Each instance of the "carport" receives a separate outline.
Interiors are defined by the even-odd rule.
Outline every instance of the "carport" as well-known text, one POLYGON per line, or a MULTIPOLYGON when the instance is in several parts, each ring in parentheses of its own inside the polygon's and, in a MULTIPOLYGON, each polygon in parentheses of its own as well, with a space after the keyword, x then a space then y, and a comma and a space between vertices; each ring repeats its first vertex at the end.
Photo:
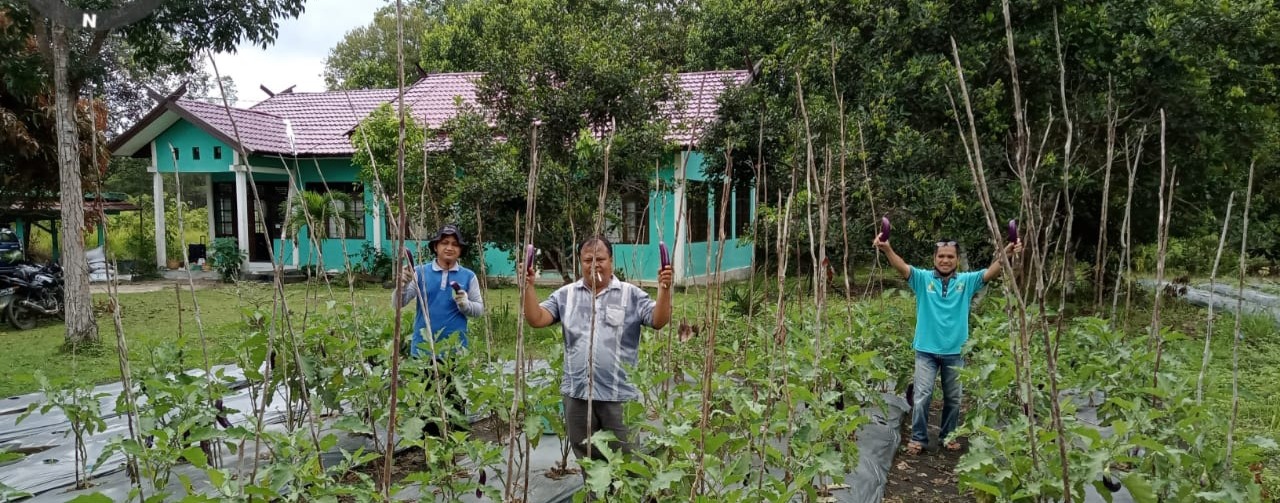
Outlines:
MULTIPOLYGON (((61 213, 60 202, 55 199, 47 202, 30 205, 13 204, 0 209, 0 226, 11 226, 21 242, 24 250, 29 250, 33 227, 46 231, 52 236, 52 259, 57 262, 60 253, 59 232, 61 213)), ((106 242, 105 224, 99 218, 99 208, 104 215, 114 215, 130 211, 138 211, 140 207, 128 202, 126 193, 110 193, 86 194, 84 202, 86 224, 93 224, 97 230, 98 246, 104 246, 106 242)))

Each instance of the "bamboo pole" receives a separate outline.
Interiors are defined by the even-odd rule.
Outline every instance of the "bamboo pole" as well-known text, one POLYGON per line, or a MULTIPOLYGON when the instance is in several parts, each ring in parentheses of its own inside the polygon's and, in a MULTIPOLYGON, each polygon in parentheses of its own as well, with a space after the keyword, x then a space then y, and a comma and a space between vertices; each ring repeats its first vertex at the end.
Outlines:
MULTIPOLYGON (((1214 326, 1214 302, 1208 302, 1205 339, 1201 368, 1197 378, 1196 395, 1196 404, 1201 404, 1203 400, 1203 390, 1204 380, 1211 357, 1211 343, 1214 326)), ((1210 292, 1214 291, 1216 284, 1216 276, 1224 247, 1230 220, 1232 207, 1236 191, 1231 191, 1224 216, 1220 238, 1210 276, 1210 292)))
POLYGON ((1225 460, 1225 471, 1229 474, 1234 468, 1233 464, 1234 444, 1234 432, 1238 416, 1239 402, 1239 346, 1244 336, 1242 332, 1243 306, 1243 294, 1247 269, 1247 251, 1249 215, 1254 175, 1255 161, 1251 161, 1242 220, 1242 226, 1241 249, 1239 258, 1238 285, 1240 295, 1237 296, 1236 315, 1233 342, 1232 387, 1232 401, 1230 418, 1228 427, 1225 460))
POLYGON ((1160 205, 1157 264, 1156 293, 1153 309, 1151 335, 1155 340, 1156 357, 1153 370, 1153 387, 1157 385, 1162 356, 1163 344, 1164 340, 1160 328, 1160 308, 1164 290, 1163 280, 1164 276, 1164 270, 1168 247, 1169 231, 1172 212, 1174 189, 1176 185, 1177 168, 1176 163, 1169 178, 1167 188, 1164 183, 1164 175, 1166 163, 1165 146, 1165 116, 1163 108, 1160 112, 1161 120, 1161 168, 1160 205))
POLYGON ((1059 87, 1062 111, 1067 133, 1064 148, 1064 158, 1062 178, 1067 208, 1066 233, 1062 269, 1062 285, 1057 320, 1057 328, 1052 345, 1046 330, 1044 336, 1050 393, 1052 421, 1058 437, 1057 442, 1061 467, 1064 501, 1072 501, 1071 483, 1067 447, 1067 438, 1061 415, 1057 378, 1057 350, 1063 329, 1068 291, 1068 287, 1071 283, 1070 258, 1072 252, 1070 242, 1073 225, 1074 212, 1070 190, 1070 168, 1073 155, 1073 121, 1067 105, 1066 90, 1066 70, 1058 25, 1056 7, 1053 15, 1055 39, 1059 66, 1059 87))
MULTIPOLYGON (((951 43, 955 67, 969 125, 968 132, 970 138, 965 140, 965 129, 961 126, 959 111, 955 116, 971 172, 981 200, 987 225, 997 248, 1003 248, 1003 238, 998 230, 993 206, 989 197, 976 125, 957 45, 953 37, 951 43)), ((1019 315, 1016 319, 1020 344, 1018 352, 1020 356, 1015 361, 1024 413, 1028 418, 1028 434, 1033 469, 1040 469, 1034 430, 1034 401, 1031 389, 1029 362, 1029 337, 1026 318, 1026 302, 1016 281, 1006 281, 1001 284, 1017 301, 1019 315)), ((1020 87, 1017 74, 1008 1, 1004 0, 1003 5, 1009 61, 1015 99, 1015 119, 1018 129, 1018 141, 1015 147, 1015 165, 1025 171, 1026 133, 1021 103, 1020 87)), ((1010 271, 1014 271, 1010 257, 1002 256, 1004 268, 1010 271)), ((953 111, 957 109, 952 98, 953 111)))
POLYGON ((1108 75, 1108 88, 1106 108, 1107 124, 1106 150, 1104 172, 1104 184, 1100 207, 1099 237, 1095 253, 1095 273, 1093 285, 1095 290, 1094 311, 1101 311, 1105 295, 1105 276, 1107 264, 1107 229, 1112 166, 1115 156, 1115 147, 1118 116, 1111 87, 1111 79, 1108 75))
MULTIPOLYGON (((396 234, 393 274, 399 274, 404 266, 402 249, 405 235, 404 166, 405 129, 404 96, 404 62, 402 0, 396 0, 397 62, 397 110, 399 119, 397 145, 397 184, 399 227, 401 231, 396 234)), ((394 463, 398 395, 399 367, 402 325, 402 303, 398 300, 403 298, 404 281, 396 281, 394 311, 392 353, 390 376, 390 392, 386 447, 383 454, 384 461, 381 485, 383 500, 391 500, 392 471, 394 463)))

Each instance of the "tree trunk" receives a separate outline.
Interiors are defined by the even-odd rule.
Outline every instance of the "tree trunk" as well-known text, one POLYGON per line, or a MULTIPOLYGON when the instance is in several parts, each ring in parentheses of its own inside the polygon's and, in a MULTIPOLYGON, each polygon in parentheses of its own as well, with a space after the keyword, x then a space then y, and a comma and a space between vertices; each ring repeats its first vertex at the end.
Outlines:
POLYGON ((84 226, 84 194, 81 177, 78 130, 75 119, 74 94, 69 88, 67 75, 68 51, 65 28, 56 20, 52 24, 52 47, 57 129, 61 214, 64 232, 60 250, 65 284, 65 308, 66 344, 97 343, 99 337, 92 310, 87 263, 82 235, 84 226))

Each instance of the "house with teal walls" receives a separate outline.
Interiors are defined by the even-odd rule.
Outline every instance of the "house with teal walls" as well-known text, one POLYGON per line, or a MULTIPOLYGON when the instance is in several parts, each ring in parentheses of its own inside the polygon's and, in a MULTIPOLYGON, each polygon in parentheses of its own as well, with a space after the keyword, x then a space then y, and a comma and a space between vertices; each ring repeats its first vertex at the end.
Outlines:
MULTIPOLYGON (((108 146, 113 155, 149 159, 155 202, 177 195, 165 193, 165 177, 206 180, 209 239, 234 239, 247 258, 246 271, 314 266, 327 270, 343 270, 360 261, 362 251, 390 251, 391 235, 385 210, 372 189, 361 184, 349 133, 378 106, 396 101, 397 89, 278 93, 249 108, 230 108, 185 98, 185 86, 160 100, 159 105, 108 146), (308 227, 290 237, 282 213, 302 191, 345 193, 351 197, 352 212, 359 216, 353 226, 337 220, 324 223, 326 239, 311 240, 308 227)), ((654 190, 646 196, 622 196, 610 206, 620 224, 608 233, 615 244, 615 264, 625 279, 643 284, 656 281, 660 240, 670 246, 677 284, 707 283, 717 278, 749 277, 753 248, 742 239, 756 211, 754 189, 744 187, 730 192, 724 212, 723 254, 720 249, 720 188, 708 182, 703 172, 706 157, 696 149, 697 140, 717 117, 718 99, 730 87, 746 85, 750 75, 743 70, 676 74, 679 106, 667 104, 673 151, 655 175, 668 190, 654 190)), ((445 73, 426 75, 405 90, 404 100, 421 126, 437 127, 457 115, 462 106, 475 107, 479 73, 445 73)), ((488 276, 514 277, 515 266, 509 253, 487 245, 481 256, 488 276)), ((163 203, 155 205, 157 267, 165 267, 166 226, 163 203)), ((427 232, 410 233, 425 239, 427 232)), ((411 249, 424 243, 410 242, 411 249)))

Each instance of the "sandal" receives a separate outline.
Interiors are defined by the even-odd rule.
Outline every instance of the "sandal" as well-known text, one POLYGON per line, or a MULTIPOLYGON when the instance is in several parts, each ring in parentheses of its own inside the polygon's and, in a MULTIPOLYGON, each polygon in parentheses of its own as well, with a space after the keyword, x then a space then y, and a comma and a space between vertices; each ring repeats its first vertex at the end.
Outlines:
POLYGON ((962 446, 958 440, 953 440, 946 443, 944 446, 945 449, 952 452, 957 452, 961 450, 962 446))
POLYGON ((916 441, 910 441, 907 445, 905 452, 908 455, 914 456, 920 454, 924 449, 924 445, 916 441))

